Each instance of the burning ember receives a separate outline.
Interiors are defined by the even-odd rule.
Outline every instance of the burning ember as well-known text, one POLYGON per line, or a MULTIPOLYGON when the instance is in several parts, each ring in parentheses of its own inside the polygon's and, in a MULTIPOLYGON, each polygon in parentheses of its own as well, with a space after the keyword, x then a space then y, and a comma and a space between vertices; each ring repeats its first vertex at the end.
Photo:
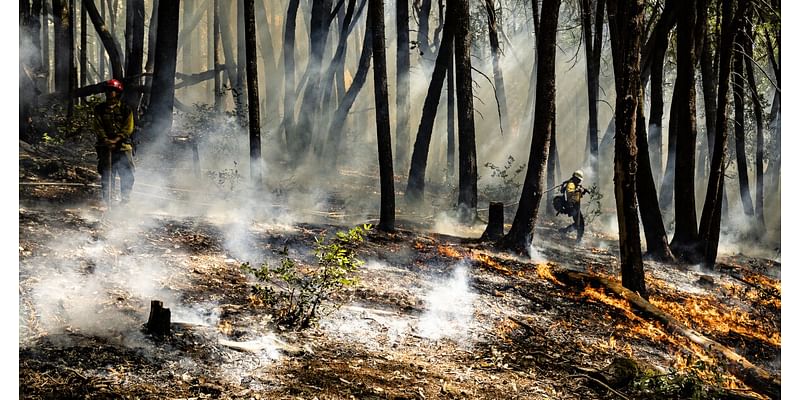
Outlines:
POLYGON ((442 255, 451 258, 455 259, 459 259, 463 258, 462 254, 460 252, 449 246, 445 246, 439 245, 437 247, 437 251, 442 255))

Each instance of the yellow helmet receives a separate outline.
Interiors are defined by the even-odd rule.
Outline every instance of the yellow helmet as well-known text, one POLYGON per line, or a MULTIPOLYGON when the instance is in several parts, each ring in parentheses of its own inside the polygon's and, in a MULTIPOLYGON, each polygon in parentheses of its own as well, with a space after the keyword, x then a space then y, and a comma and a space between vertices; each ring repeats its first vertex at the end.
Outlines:
POLYGON ((579 169, 574 172, 572 176, 577 178, 582 181, 584 176, 583 173, 583 171, 579 169))

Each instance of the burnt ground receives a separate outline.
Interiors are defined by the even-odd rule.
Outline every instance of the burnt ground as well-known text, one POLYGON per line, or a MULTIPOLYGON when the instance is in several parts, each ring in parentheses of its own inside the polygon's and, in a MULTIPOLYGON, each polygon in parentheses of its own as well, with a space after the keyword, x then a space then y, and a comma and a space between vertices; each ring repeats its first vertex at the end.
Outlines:
MULTIPOLYGON (((552 269, 567 268, 614 278, 619 276, 616 237, 589 228, 581 246, 557 232, 555 222, 544 220, 537 229, 534 258, 521 258, 472 239, 481 228, 462 228, 463 236, 432 233, 430 225, 399 221, 397 233, 370 233, 356 252, 365 263, 358 271, 359 283, 337 294, 343 306, 326 314, 314 327, 298 332, 278 327, 249 291, 254 279, 239 268, 241 263, 279 262, 284 251, 300 265, 313 266, 315 238, 349 228, 355 223, 338 218, 341 204, 337 200, 321 204, 317 212, 284 218, 233 220, 210 213, 177 213, 145 196, 147 170, 137 171, 137 191, 129 208, 100 205, 92 155, 50 146, 31 147, 20 144, 19 275, 20 310, 19 387, 21 398, 106 398, 343 399, 515 398, 528 399, 657 398, 727 398, 733 396, 763 398, 719 366, 701 348, 632 312, 623 301, 596 289, 578 289, 560 284, 548 275, 552 269), (173 329, 167 338, 153 338, 142 332, 152 299, 162 300, 172 311, 173 329), (624 381, 599 383, 598 376, 622 365, 633 365, 636 372, 624 381)), ((770 373, 780 375, 780 262, 738 254, 721 256, 713 270, 645 262, 651 302, 708 337, 728 347, 770 373)), ((271 203, 273 216, 283 214, 289 206, 271 203)))

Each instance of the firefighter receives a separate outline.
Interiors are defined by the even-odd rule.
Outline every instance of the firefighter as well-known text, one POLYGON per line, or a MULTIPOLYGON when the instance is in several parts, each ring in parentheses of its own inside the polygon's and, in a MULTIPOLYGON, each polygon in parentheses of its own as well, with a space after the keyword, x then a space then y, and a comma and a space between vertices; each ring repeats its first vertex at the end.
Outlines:
POLYGON ((101 192, 103 201, 110 202, 112 194, 115 175, 120 176, 120 188, 121 202, 125 204, 129 201, 134 182, 134 174, 135 170, 132 153, 132 136, 134 128, 133 112, 121 100, 124 85, 118 80, 112 79, 103 83, 105 95, 105 102, 101 103, 94 108, 94 124, 97 137, 96 148, 98 156, 98 171, 101 176, 101 192))
POLYGON ((577 241, 581 242, 584 231, 584 218, 582 214, 580 205, 581 197, 589 191, 581 186, 581 182, 583 179, 583 171, 577 170, 573 173, 571 178, 563 182, 560 186, 561 195, 557 197, 560 201, 554 201, 554 204, 558 203, 560 205, 555 209, 560 213, 567 214, 573 218, 573 224, 559 230, 562 233, 567 233, 574 229, 577 229, 577 241))

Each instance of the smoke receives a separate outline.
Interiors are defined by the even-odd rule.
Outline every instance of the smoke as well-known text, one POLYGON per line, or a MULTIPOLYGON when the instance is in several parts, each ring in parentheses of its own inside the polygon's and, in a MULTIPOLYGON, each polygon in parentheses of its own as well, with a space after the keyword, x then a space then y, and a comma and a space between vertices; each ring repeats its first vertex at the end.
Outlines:
POLYGON ((452 275, 448 280, 438 283, 425 295, 424 302, 426 310, 420 319, 418 328, 420 335, 431 340, 438 340, 446 338, 462 341, 469 337, 473 319, 473 303, 476 297, 470 290, 469 266, 467 262, 463 261, 455 265, 452 275))

